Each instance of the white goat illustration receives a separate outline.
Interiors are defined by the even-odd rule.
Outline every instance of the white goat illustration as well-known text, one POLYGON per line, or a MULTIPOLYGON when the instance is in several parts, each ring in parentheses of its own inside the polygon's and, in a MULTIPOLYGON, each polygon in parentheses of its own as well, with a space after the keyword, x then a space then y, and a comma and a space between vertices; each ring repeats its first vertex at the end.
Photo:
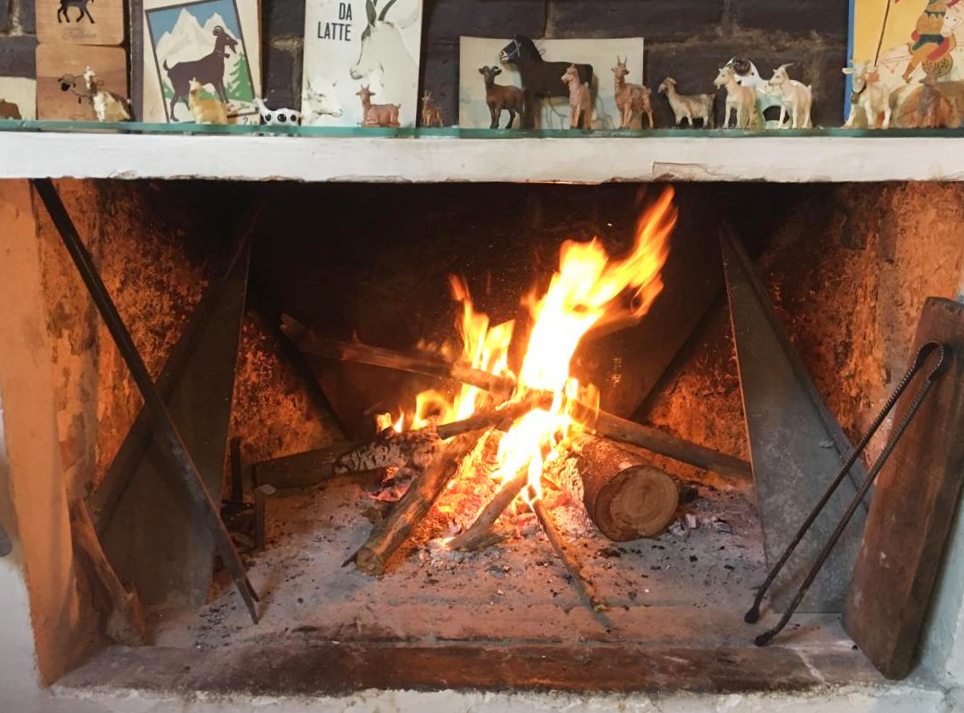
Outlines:
POLYGON ((417 92, 418 68, 416 59, 405 40, 403 30, 414 23, 420 13, 420 1, 411 17, 395 22, 386 19, 387 14, 397 0, 388 0, 379 13, 376 6, 377 0, 366 0, 367 26, 362 35, 360 56, 349 72, 353 80, 369 80, 372 75, 378 75, 384 90, 380 95, 382 101, 412 107, 417 92))
POLYGON ((312 77, 308 81, 302 92, 302 125, 322 125, 321 117, 325 116, 340 117, 344 111, 336 95, 335 85, 337 81, 322 80, 312 77))

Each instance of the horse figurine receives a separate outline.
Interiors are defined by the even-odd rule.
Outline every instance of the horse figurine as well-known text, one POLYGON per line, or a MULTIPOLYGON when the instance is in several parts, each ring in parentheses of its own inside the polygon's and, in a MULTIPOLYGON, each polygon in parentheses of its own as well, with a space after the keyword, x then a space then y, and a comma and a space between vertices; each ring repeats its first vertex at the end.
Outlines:
POLYGON ((954 34, 943 36, 943 28, 947 10, 960 0, 928 0, 926 7, 916 22, 915 29, 910 37, 912 41, 907 44, 911 57, 903 76, 904 82, 910 82, 910 78, 918 66, 922 66, 927 76, 936 80, 949 75, 953 66, 952 50, 957 46, 954 34))
POLYGON ((577 64, 567 61, 548 62, 543 60, 540 52, 531 39, 517 34, 514 39, 500 51, 500 59, 502 63, 515 65, 520 73, 524 95, 523 128, 535 128, 535 111, 542 103, 536 99, 556 97, 569 97, 569 87, 561 79, 571 65, 575 66, 580 85, 587 84, 592 88, 593 68, 588 64, 577 64))

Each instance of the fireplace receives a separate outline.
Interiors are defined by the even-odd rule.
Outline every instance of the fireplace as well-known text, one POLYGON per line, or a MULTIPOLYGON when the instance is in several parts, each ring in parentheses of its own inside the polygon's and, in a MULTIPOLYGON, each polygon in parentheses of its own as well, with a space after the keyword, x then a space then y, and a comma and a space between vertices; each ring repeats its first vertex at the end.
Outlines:
MULTIPOLYGON (((565 691, 581 695, 653 690, 720 694, 809 690, 828 685, 877 686, 884 681, 843 629, 840 619, 867 509, 861 509, 789 627, 766 648, 753 645, 754 637, 776 622, 846 501, 827 514, 768 597, 762 623, 751 627, 743 617, 775 557, 819 495, 809 476, 834 477, 821 461, 785 474, 756 450, 767 439, 786 461, 799 445, 768 434, 766 420, 793 403, 775 403, 752 375, 802 363, 792 384, 822 396, 827 453, 859 440, 905 370, 925 297, 954 295, 964 271, 964 253, 955 232, 959 190, 935 185, 676 185, 665 261, 643 280, 615 289, 620 309, 591 329, 574 352, 571 377, 597 388, 601 412, 640 428, 633 438, 609 438, 594 413, 581 413, 559 452, 560 433, 542 437, 542 496, 527 477, 504 514, 463 552, 450 546, 532 455, 500 480, 498 451, 514 418, 496 418, 465 441, 446 478, 399 546, 372 570, 353 559, 445 448, 435 440, 394 468, 334 473, 333 459, 381 434, 380 448, 401 442, 421 426, 412 413, 419 394, 436 414, 456 404, 463 380, 344 357, 345 345, 361 345, 438 365, 458 362, 464 305, 452 295, 467 286, 475 315, 487 314, 490 327, 515 319, 517 338, 505 345, 505 368, 473 367, 518 382, 533 326, 526 295, 545 296, 565 241, 598 239, 612 261, 628 259, 667 189, 632 185, 278 185, 259 193, 240 183, 59 182, 57 188, 216 503, 259 601, 252 619, 226 563, 171 472, 123 359, 80 281, 39 198, 31 195, 39 239, 36 294, 52 371, 58 459, 67 476, 66 501, 83 500, 105 556, 123 587, 136 589, 145 619, 143 646, 132 646, 130 624, 110 619, 113 598, 81 553, 70 570, 78 585, 69 638, 81 644, 51 654, 48 678, 65 701, 107 690, 181 696, 194 692, 254 696, 346 695, 363 689, 565 691), (617 462, 655 471, 673 484, 670 512, 653 532, 614 537, 602 533, 576 484, 599 462, 590 440, 618 450, 617 462), (753 289, 774 333, 788 338, 779 351, 754 354, 766 331, 734 294, 740 280, 753 289)), ((525 394, 479 396, 476 417, 525 394)), ((887 428, 869 445, 866 467, 886 445, 887 428)), ((570 399, 593 402, 588 389, 570 399)))

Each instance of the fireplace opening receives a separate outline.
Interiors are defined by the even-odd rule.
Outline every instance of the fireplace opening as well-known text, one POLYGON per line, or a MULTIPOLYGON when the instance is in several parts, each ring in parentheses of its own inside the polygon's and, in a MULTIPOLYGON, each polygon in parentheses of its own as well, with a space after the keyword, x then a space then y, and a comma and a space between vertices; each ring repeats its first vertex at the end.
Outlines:
POLYGON ((272 190, 247 239, 245 208, 258 198, 242 185, 63 183, 68 206, 209 487, 258 596, 256 625, 222 559, 159 452, 130 378, 40 211, 48 303, 63 410, 61 445, 107 558, 123 586, 136 591, 146 619, 144 646, 135 646, 94 574, 88 579, 87 611, 104 632, 85 661, 58 684, 66 692, 102 685, 165 690, 297 694, 376 688, 772 690, 880 680, 839 622, 863 520, 858 516, 790 626, 768 647, 754 647, 753 637, 775 622, 840 511, 826 513, 753 627, 743 617, 775 556, 815 501, 814 473, 834 458, 804 462, 815 447, 836 458, 864 431, 904 369, 922 295, 944 292, 956 282, 957 245, 936 239, 934 254, 917 254, 901 241, 896 205, 926 200, 915 187, 679 185, 675 189, 631 186, 281 186, 272 190), (538 343, 536 315, 558 322, 542 363, 551 375, 525 371, 527 349, 538 343), (826 413, 798 423, 797 400, 807 388, 821 395, 826 413), (601 251, 581 257, 576 277, 553 278, 570 258, 596 238, 601 251), (807 369, 779 388, 756 379, 800 363, 807 369), (481 415, 489 420, 442 443, 439 430, 481 415), (781 432, 821 427, 829 435, 802 445, 781 432), (775 320, 751 329, 747 294, 775 320), (470 529, 492 500, 503 502, 483 528, 470 529), (559 313, 546 295, 570 279, 559 313), (776 434, 766 429, 782 412, 793 416, 776 434), (906 282, 909 265, 925 284, 906 282), (779 349, 753 351, 776 337, 779 349), (374 458, 375 468, 344 463, 374 458), (587 326, 590 303, 601 307, 587 326))

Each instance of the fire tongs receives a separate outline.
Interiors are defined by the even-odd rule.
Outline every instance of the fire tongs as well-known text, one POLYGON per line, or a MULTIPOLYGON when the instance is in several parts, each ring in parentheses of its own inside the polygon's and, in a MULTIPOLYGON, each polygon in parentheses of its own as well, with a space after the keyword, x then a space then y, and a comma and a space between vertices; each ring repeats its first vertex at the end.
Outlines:
POLYGON ((746 623, 756 623, 760 617, 760 606, 765 594, 838 487, 918 372, 922 369, 929 356, 936 351, 938 355, 936 364, 927 374, 923 383, 874 465, 862 483, 834 531, 824 546, 793 599, 776 626, 755 638, 756 646, 765 646, 785 628, 841 536, 850 520, 921 405, 934 382, 944 374, 950 349, 947 345, 933 341, 924 344, 918 352, 914 363, 906 373, 863 437, 795 535, 758 590, 752 606, 745 616, 746 623))

